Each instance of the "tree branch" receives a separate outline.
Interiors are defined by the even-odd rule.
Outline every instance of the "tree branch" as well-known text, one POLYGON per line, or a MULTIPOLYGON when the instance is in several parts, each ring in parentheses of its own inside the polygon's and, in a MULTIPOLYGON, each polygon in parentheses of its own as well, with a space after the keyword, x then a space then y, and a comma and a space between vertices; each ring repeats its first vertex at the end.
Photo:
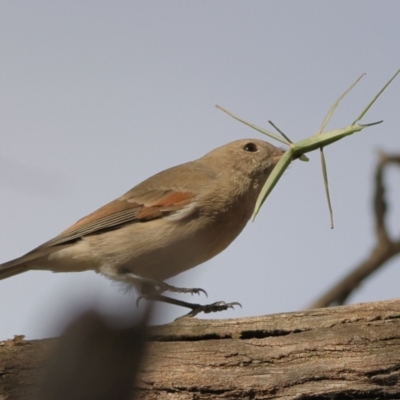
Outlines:
MULTIPOLYGON (((344 399, 400 398, 400 299, 380 302, 313 310, 309 311, 239 319, 213 320, 183 319, 167 325, 152 328, 147 358, 136 381, 139 392, 138 399, 254 399, 315 399, 319 398, 344 399)), ((17 339, 1 343, 0 349, 0 368, 2 375, 0 382, 0 392, 8 399, 31 399, 40 370, 40 366, 56 343, 55 339, 28 341, 17 339)))
POLYGON ((374 209, 376 242, 375 246, 368 257, 356 267, 347 275, 330 289, 322 296, 311 304, 308 308, 310 309, 344 304, 353 291, 360 285, 360 283, 385 264, 390 259, 400 254, 400 238, 391 238, 387 228, 386 219, 388 206, 385 195, 386 191, 384 183, 384 173, 390 164, 400 165, 400 155, 392 155, 380 153, 378 163, 376 167, 375 178, 374 209))

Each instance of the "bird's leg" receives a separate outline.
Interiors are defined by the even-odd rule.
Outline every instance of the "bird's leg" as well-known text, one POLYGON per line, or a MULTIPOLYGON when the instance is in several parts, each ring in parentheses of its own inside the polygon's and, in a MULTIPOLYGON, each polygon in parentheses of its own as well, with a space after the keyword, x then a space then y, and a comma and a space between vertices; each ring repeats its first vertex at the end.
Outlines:
POLYGON ((175 305, 191 309, 191 311, 182 317, 193 317, 202 312, 207 313, 224 311, 237 305, 241 307, 241 304, 237 302, 227 303, 221 301, 206 305, 191 303, 161 295, 161 293, 168 291, 178 293, 184 293, 197 294, 204 293, 207 297, 207 294, 205 290, 198 288, 181 288, 175 287, 166 283, 137 275, 131 272, 124 272, 125 275, 135 284, 140 286, 141 295, 137 300, 136 304, 138 304, 142 298, 151 301, 157 301, 175 305))
POLYGON ((148 278, 143 277, 135 274, 131 272, 124 272, 124 275, 129 278, 132 282, 140 286, 140 290, 142 295, 153 294, 160 294, 166 291, 178 293, 184 293, 197 294, 204 293, 208 298, 207 292, 200 288, 179 288, 168 284, 164 282, 148 278))
POLYGON ((184 307, 191 309, 191 311, 178 319, 185 317, 193 317, 201 312, 208 313, 223 311, 227 310, 231 307, 233 309, 235 305, 241 306, 241 304, 237 302, 227 303, 221 301, 206 305, 190 303, 158 294, 145 294, 139 297, 138 302, 141 298, 145 298, 146 300, 157 301, 184 307))

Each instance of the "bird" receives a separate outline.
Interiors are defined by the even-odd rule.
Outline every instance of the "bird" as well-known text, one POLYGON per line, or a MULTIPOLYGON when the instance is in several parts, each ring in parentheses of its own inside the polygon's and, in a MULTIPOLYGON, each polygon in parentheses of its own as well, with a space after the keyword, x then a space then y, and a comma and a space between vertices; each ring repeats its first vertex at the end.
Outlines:
POLYGON ((164 292, 195 293, 207 292, 199 288, 177 288, 163 281, 201 264, 215 256, 228 247, 241 232, 251 217, 258 196, 265 182, 285 151, 264 141, 256 139, 240 139, 216 148, 200 158, 165 170, 150 177, 121 196, 81 219, 55 237, 22 256, 0 265, 0 280, 31 270, 48 270, 54 272, 78 272, 91 270, 115 281, 124 282, 135 287, 142 298, 173 304, 191 309, 188 316, 194 316, 201 312, 209 313, 225 310, 239 304, 220 302, 205 305, 190 303, 163 295, 164 292))

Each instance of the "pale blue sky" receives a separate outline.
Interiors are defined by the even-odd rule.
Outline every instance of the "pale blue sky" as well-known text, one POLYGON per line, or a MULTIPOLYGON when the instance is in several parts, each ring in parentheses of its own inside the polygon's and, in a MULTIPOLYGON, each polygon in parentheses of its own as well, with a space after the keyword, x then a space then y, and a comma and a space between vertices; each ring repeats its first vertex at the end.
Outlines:
MULTIPOLYGON (((266 128, 269 118, 296 141, 316 132, 326 112, 338 95, 363 71, 368 74, 341 105, 328 128, 336 128, 349 124, 400 65, 399 37, 400 2, 396 1, 209 1, 39 1, 0 2, 0 190, 0 263, 21 255, 54 236, 86 214, 118 196, 151 175, 163 169, 196 158, 218 146, 240 138, 262 136, 213 108, 216 103, 266 128)), ((399 129, 400 79, 396 80, 372 108, 363 123, 383 119, 385 123, 361 132, 326 149, 336 228, 330 231, 318 154, 311 154, 309 163, 293 163, 263 207, 255 223, 249 223, 238 239, 223 253, 207 263, 175 278, 173 284, 207 289, 209 299, 193 297, 193 301, 210 302, 221 300, 242 302, 243 308, 210 317, 219 318, 250 316, 302 309, 368 254, 374 242, 371 214, 372 176, 378 149, 400 152, 399 129)), ((31 272, 0 282, 0 340, 21 333, 32 339, 54 335, 63 316, 88 301, 107 311, 135 309, 135 293, 125 294, 119 286, 93 273, 59 274, 31 272)), ((400 262, 397 258, 359 289, 350 300, 357 302, 399 297, 398 271, 400 262)), ((392 168, 388 182, 390 199, 398 207, 391 211, 391 228, 399 235, 400 205, 399 171, 392 168)), ((177 307, 163 305, 154 321, 162 324, 186 312, 177 307)))

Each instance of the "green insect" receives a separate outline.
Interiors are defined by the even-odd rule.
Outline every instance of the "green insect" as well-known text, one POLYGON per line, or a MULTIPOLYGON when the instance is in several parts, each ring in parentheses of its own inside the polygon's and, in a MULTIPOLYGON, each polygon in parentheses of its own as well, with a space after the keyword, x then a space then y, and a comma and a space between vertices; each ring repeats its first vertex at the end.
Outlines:
POLYGON ((331 222, 331 228, 333 228, 333 215, 329 192, 326 164, 323 149, 324 147, 365 128, 382 123, 384 121, 379 121, 367 124, 362 124, 358 123, 381 94, 400 72, 400 68, 364 109, 356 119, 349 126, 331 131, 327 132, 323 131, 333 114, 339 103, 361 79, 365 74, 361 75, 336 101, 329 110, 322 123, 318 133, 307 138, 294 143, 270 121, 268 122, 283 136, 281 137, 272 132, 246 121, 239 117, 231 113, 218 105, 215 106, 237 120, 266 135, 288 146, 288 148, 268 178, 258 197, 253 214, 253 220, 254 220, 264 202, 286 169, 293 160, 298 159, 304 161, 308 161, 305 153, 320 149, 322 168, 325 187, 331 222))

